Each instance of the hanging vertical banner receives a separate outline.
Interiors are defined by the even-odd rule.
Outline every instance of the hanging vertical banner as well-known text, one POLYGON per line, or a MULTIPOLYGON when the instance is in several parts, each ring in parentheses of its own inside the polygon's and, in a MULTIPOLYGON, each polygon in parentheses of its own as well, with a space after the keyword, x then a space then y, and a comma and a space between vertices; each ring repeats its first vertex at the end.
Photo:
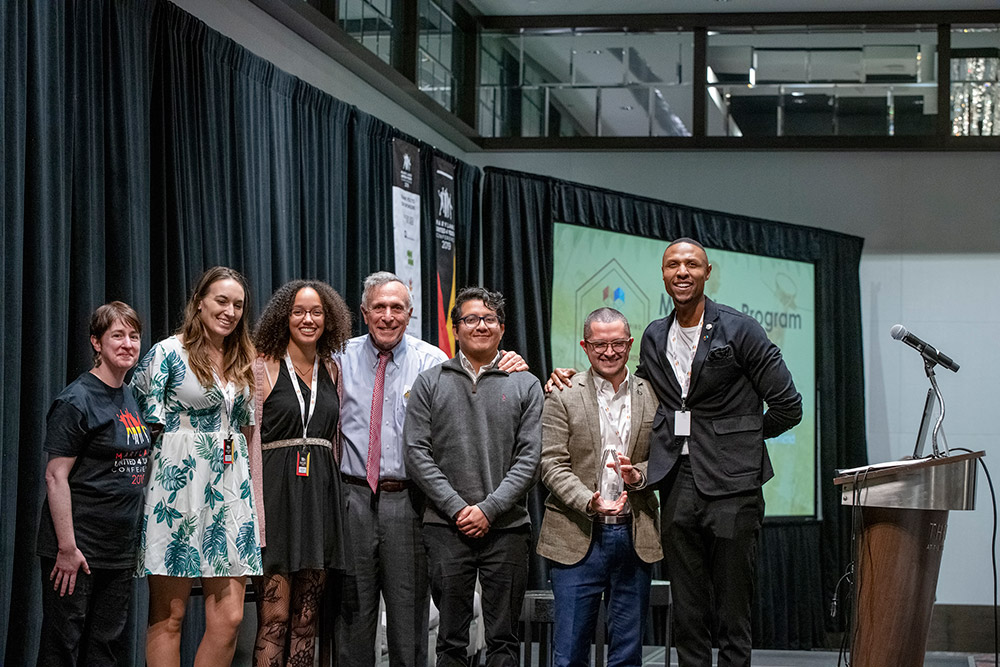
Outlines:
POLYGON ((413 312, 406 332, 417 337, 422 337, 422 328, 420 319, 422 299, 420 276, 420 197, 419 150, 414 146, 397 138, 393 140, 393 228, 395 272, 410 289, 413 302, 413 312))
POLYGON ((434 163, 434 175, 435 219, 437 303, 438 346, 451 358, 455 353, 455 344, 453 328, 451 324, 450 314, 455 298, 455 282, 456 270, 454 208, 454 165, 435 156, 434 163))

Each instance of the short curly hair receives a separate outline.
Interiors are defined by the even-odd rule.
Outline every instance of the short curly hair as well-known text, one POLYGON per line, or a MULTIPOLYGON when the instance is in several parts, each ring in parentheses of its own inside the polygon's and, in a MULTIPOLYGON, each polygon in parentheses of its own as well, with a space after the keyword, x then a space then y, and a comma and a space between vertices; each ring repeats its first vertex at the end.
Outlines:
POLYGON ((351 313, 343 299, 331 286, 324 282, 312 280, 294 280, 280 287, 271 297, 257 323, 253 338, 258 353, 274 359, 280 359, 284 357, 290 339, 289 320, 295 299, 299 291, 305 288, 311 288, 316 291, 320 298, 324 313, 324 330, 317 343, 317 353, 324 358, 342 350, 352 331, 351 313))
POLYGON ((462 315, 462 306, 467 302, 473 300, 481 300, 486 308, 494 311, 498 318, 500 324, 505 323, 505 311, 504 313, 505 300, 502 294, 497 291, 491 291, 485 288, 476 286, 472 286, 461 289, 455 299, 455 303, 451 312, 451 320, 454 326, 458 326, 459 319, 462 315))

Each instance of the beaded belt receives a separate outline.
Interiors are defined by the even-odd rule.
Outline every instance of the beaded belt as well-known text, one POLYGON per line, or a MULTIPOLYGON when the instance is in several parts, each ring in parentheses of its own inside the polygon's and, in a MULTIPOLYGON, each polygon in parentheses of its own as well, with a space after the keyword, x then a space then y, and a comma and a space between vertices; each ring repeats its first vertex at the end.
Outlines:
POLYGON ((321 438, 299 438, 295 439, 289 439, 270 442, 262 445, 261 450, 269 450, 287 447, 299 447, 312 445, 325 447, 332 450, 332 444, 329 440, 321 438))

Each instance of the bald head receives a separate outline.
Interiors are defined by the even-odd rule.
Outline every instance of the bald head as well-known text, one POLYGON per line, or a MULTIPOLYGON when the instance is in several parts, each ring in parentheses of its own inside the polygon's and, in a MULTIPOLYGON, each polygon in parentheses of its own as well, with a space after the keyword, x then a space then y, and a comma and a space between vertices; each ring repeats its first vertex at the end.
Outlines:
POLYGON ((667 248, 668 250, 672 247, 679 244, 689 244, 695 246, 701 250, 705 254, 707 259, 707 252, 702 244, 696 240, 692 238, 688 237, 679 237, 668 244, 667 248))

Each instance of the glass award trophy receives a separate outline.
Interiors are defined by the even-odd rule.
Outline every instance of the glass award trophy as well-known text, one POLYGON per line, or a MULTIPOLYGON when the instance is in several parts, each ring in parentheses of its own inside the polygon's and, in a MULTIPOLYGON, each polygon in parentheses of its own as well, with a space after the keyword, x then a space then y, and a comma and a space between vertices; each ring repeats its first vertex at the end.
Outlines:
POLYGON ((601 496, 602 505, 611 506, 617 501, 624 491, 624 481, 622 475, 621 467, 616 450, 610 447, 605 449, 602 454, 598 476, 598 490, 601 496))

